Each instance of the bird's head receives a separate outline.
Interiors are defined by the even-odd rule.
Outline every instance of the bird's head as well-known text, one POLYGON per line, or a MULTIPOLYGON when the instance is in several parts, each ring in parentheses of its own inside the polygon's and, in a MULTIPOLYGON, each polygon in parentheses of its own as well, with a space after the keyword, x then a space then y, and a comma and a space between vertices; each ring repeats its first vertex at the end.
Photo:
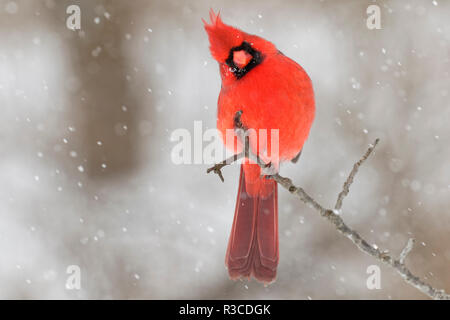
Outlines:
POLYGON ((263 63, 266 56, 277 52, 276 47, 270 42, 258 36, 248 34, 238 29, 223 23, 219 14, 215 14, 212 9, 210 12, 210 23, 203 20, 205 29, 208 35, 210 44, 210 50, 213 57, 220 65, 222 79, 240 79, 254 68, 263 63))

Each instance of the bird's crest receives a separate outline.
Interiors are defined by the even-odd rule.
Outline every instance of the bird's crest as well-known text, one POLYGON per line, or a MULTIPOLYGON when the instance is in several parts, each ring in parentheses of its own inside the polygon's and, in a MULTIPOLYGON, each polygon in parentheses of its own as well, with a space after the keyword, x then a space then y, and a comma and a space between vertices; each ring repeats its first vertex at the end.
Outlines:
POLYGON ((213 58, 219 62, 223 63, 228 58, 229 54, 231 48, 238 46, 242 43, 246 34, 240 30, 226 24, 221 20, 220 13, 216 13, 211 9, 209 14, 210 18, 210 23, 202 19, 205 29, 208 34, 210 45, 210 50, 213 58))

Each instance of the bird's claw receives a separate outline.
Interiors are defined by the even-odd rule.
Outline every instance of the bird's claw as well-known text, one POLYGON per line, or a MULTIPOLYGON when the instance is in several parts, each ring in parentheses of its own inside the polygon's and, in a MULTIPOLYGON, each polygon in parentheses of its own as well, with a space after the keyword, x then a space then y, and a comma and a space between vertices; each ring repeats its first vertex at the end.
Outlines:
POLYGON ((277 172, 277 170, 276 166, 271 162, 270 162, 261 167, 261 174, 262 178, 263 176, 267 177, 268 176, 272 176, 279 172, 277 172))

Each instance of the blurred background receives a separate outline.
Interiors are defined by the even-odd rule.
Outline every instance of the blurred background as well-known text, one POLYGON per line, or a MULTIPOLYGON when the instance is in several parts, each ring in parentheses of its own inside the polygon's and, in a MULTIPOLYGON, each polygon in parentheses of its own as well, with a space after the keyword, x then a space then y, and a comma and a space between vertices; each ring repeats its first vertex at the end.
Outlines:
POLYGON ((220 80, 217 64, 211 58, 201 18, 207 18, 210 7, 220 11, 225 22, 273 41, 282 52, 300 63, 309 74, 315 87, 317 115, 299 163, 282 166, 281 173, 292 178, 325 206, 332 206, 350 168, 376 138, 382 139, 377 150, 361 170, 343 207, 343 219, 376 246, 398 255, 409 237, 417 238, 417 245, 406 261, 411 270, 436 287, 450 291, 450 152, 449 101, 450 75, 450 2, 441 0, 373 1, 350 0, 256 1, 202 1, 0 0, 0 255, 0 298, 7 299, 326 299, 426 299, 424 295, 404 282, 395 272, 360 252, 315 212, 281 189, 279 206, 280 258, 277 281, 266 288, 256 281, 230 281, 223 263, 233 216, 239 170, 238 165, 224 169, 225 183, 205 172, 208 165, 175 165, 171 160, 171 132, 179 127, 193 132, 194 121, 202 120, 204 129, 214 128, 220 80), (66 8, 73 3, 81 7, 81 30, 73 31, 66 28, 66 8), (366 289, 367 267, 374 264, 381 267, 381 290, 366 289), (81 271, 81 290, 66 290, 67 266, 78 265, 81 271), (380 6, 382 30, 369 30, 366 25, 368 5, 380 6))

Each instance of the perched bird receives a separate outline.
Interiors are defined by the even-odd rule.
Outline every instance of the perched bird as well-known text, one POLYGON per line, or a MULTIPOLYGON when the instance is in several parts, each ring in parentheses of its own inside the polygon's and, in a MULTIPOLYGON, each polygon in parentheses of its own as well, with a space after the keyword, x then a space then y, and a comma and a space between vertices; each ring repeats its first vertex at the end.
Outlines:
MULTIPOLYGON (((282 161, 296 161, 308 136, 315 114, 314 94, 310 78, 300 65, 284 55, 270 42, 258 36, 249 34, 222 22, 221 17, 210 10, 210 24, 203 20, 205 29, 208 35, 212 57, 219 63, 222 85, 218 100, 218 109, 217 126, 223 137, 227 136, 227 130, 233 130, 235 126, 235 116, 238 111, 242 111, 240 120, 244 127, 253 129, 256 133, 250 136, 250 144, 251 150, 276 169, 282 161), (278 133, 278 155, 269 154, 273 143, 274 132, 278 133)), ((258 165, 247 159, 241 165, 239 186, 234 218, 225 261, 231 279, 253 277, 266 284, 275 281, 279 259, 278 222, 278 198, 276 182, 265 177, 258 165)), ((236 146, 233 139, 224 139, 226 147, 237 153, 243 146, 236 146)))

